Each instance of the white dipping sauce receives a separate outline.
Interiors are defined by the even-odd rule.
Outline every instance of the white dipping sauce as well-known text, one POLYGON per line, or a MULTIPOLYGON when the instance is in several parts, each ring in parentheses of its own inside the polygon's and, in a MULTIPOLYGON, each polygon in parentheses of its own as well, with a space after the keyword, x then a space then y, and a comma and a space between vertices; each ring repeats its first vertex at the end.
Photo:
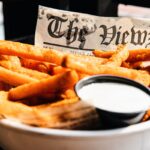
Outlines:
POLYGON ((133 86, 127 85, 125 84, 106 82, 104 83, 93 83, 82 87, 78 92, 79 97, 84 101, 85 101, 96 107, 106 111, 122 113, 132 113, 136 112, 143 111, 147 110, 150 105, 150 96, 143 91, 133 86))

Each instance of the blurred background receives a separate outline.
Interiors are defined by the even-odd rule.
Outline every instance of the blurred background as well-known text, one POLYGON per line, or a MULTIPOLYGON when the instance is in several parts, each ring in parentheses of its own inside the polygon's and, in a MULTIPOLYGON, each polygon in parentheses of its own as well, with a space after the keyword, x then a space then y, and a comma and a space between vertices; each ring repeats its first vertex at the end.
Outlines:
POLYGON ((150 17, 150 1, 148 0, 85 0, 52 0, 0 0, 0 39, 14 40, 15 39, 22 38, 27 36, 34 35, 35 31, 38 9, 38 5, 41 5, 59 9, 67 10, 86 13, 101 16, 121 16, 142 17, 150 17), (142 9, 141 7, 146 7, 142 9), (132 5, 134 6, 129 6, 132 5), (137 7, 132 7, 135 6, 137 7))

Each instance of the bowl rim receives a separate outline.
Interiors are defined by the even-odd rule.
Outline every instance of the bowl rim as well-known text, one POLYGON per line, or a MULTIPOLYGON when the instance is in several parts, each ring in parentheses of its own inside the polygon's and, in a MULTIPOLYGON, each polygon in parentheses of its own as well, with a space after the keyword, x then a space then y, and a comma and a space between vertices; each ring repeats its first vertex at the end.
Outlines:
POLYGON ((0 126, 2 126, 8 129, 10 129, 18 131, 24 133, 29 134, 49 136, 61 137, 78 138, 98 138, 111 137, 122 136, 124 135, 137 133, 145 131, 149 129, 150 129, 150 120, 148 121, 143 122, 125 127, 115 129, 103 130, 88 131, 74 130, 55 129, 54 129, 38 127, 34 127, 29 125, 26 125, 22 123, 13 120, 7 119, 1 119, 0 122, 0 126))

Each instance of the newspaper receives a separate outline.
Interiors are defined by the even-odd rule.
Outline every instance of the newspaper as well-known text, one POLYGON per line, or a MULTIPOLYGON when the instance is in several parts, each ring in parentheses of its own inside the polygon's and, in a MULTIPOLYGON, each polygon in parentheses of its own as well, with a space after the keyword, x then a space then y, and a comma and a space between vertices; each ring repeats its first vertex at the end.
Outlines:
POLYGON ((60 10, 39 6, 39 10, 35 38, 35 44, 42 47, 51 48, 64 51, 68 51, 74 53, 87 54, 91 55, 92 50, 96 49, 107 50, 114 50, 118 44, 127 44, 129 49, 146 48, 150 48, 150 20, 138 19, 123 17, 102 17, 86 14, 74 12, 60 10))

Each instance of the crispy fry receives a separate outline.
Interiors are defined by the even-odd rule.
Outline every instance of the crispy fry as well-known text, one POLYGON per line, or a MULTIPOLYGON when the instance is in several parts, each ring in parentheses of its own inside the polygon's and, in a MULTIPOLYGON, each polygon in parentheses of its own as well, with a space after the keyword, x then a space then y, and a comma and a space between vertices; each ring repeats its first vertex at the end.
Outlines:
POLYGON ((129 62, 124 62, 126 61, 122 62, 121 67, 127 68, 131 68, 131 67, 129 62))
POLYGON ((23 85, 10 90, 9 93, 9 97, 10 99, 15 101, 16 100, 22 99, 28 97, 38 95, 44 93, 56 93, 67 89, 68 88, 72 88, 74 84, 78 81, 78 76, 76 72, 74 71, 69 71, 62 74, 51 77, 35 82, 28 84, 23 85))
MULTIPOLYGON (((86 65, 87 68, 85 69, 91 68, 98 67, 105 63, 106 61, 107 63, 107 60, 101 59, 95 59, 95 58, 91 56, 89 57, 84 57, 86 58, 82 57, 77 57, 73 55, 66 55, 63 60, 61 65, 64 67, 70 68, 72 68, 68 66, 66 62, 69 62, 70 61, 81 66, 82 66, 82 61, 83 63, 83 68, 84 68, 86 63, 87 67, 86 65)), ((83 72, 83 70, 82 69, 81 73, 89 74, 87 72, 83 72)), ((79 70, 78 70, 79 72, 81 71, 79 70)), ((92 71, 91 69, 90 72, 92 71)))
POLYGON ((28 69, 23 67, 20 67, 18 71, 18 69, 16 70, 12 70, 19 73, 24 74, 29 76, 40 80, 46 78, 50 77, 51 76, 45 73, 40 72, 35 70, 28 69))
POLYGON ((145 70, 149 71, 150 65, 150 61, 140 61, 131 63, 127 62, 123 62, 122 65, 123 67, 135 69, 140 70, 145 70))
POLYGON ((69 68, 65 68, 61 66, 57 66, 53 67, 51 74, 54 75, 66 72, 66 71, 71 70, 69 68))
POLYGON ((11 65, 12 65, 16 67, 21 67, 21 63, 19 58, 16 56, 2 55, 0 55, 0 61, 8 61, 12 63, 11 65))
POLYGON ((0 40, 0 54, 5 55, 9 55, 18 56, 24 58, 32 59, 40 61, 44 61, 52 63, 59 65, 61 64, 64 54, 64 53, 54 50, 50 49, 42 48, 27 44, 25 44, 17 42, 6 41, 0 40))
POLYGON ((113 50, 106 50, 108 51, 100 50, 93 50, 92 52, 94 56, 102 58, 110 58, 115 52, 115 50, 111 51, 113 50))
POLYGON ((89 76, 89 75, 84 73, 78 72, 77 71, 79 79, 81 79, 89 76))
POLYGON ((132 68, 138 69, 142 69, 146 68, 150 66, 150 61, 138 61, 140 62, 131 63, 132 68))
POLYGON ((34 70, 38 70, 38 71, 50 74, 52 69, 53 69, 53 67, 57 66, 54 64, 49 63, 41 61, 39 61, 28 59, 21 58, 20 60, 23 67, 28 68, 34 70))
POLYGON ((77 71, 85 73, 90 75, 99 74, 108 74, 120 76, 126 77, 137 81, 147 86, 149 86, 150 84, 150 76, 149 74, 145 72, 141 72, 137 70, 124 68, 122 67, 116 67, 112 66, 104 65, 97 66, 91 62, 87 62, 83 60, 77 59, 79 60, 72 58, 74 57, 67 56, 65 57, 63 62, 63 66, 73 69, 75 69, 77 71))
MULTIPOLYGON (((146 48, 148 49, 141 49, 133 50, 129 50, 129 56, 127 60, 129 62, 144 61, 149 61, 150 59, 150 49, 146 48)), ((115 52, 116 51, 108 51, 94 50, 93 53, 96 57, 106 58, 110 58, 115 52)))
POLYGON ((130 62, 143 61, 150 61, 150 49, 142 49, 138 50, 132 50, 128 53, 130 53, 128 59, 126 60, 130 62))
POLYGON ((68 89, 63 93, 62 92, 61 97, 64 99, 69 99, 77 97, 77 96, 74 90, 72 89, 68 89))
POLYGON ((130 68, 137 69, 141 69, 142 61, 137 61, 139 62, 130 63, 130 68))
POLYGON ((108 65, 119 66, 117 67, 121 66, 122 62, 126 61, 127 57, 128 59, 129 53, 125 45, 119 45, 118 44, 117 49, 113 55, 109 58, 107 63, 106 64, 108 65))
POLYGON ((67 55, 70 55, 68 56, 72 57, 77 60, 81 60, 82 62, 82 60, 90 63, 91 62, 98 66, 102 64, 106 64, 104 63, 108 62, 108 59, 94 57, 92 56, 80 55, 76 55, 66 54, 64 57, 67 55))
POLYGON ((20 66, 21 68, 21 63, 19 58, 15 56, 0 55, 0 66, 2 66, 8 69, 14 70, 15 68, 15 70, 19 68, 20 66))
POLYGON ((142 121, 146 121, 150 119, 150 109, 148 109, 143 118, 142 121))
POLYGON ((11 71, 11 70, 6 69, 2 67, 0 67, 0 80, 11 85, 16 86, 27 83, 31 82, 38 81, 37 79, 30 77, 26 75, 11 71))
POLYGON ((37 79, 41 79, 49 77, 51 75, 49 75, 45 73, 40 72, 35 70, 28 69, 20 66, 19 68, 19 66, 17 67, 13 65, 12 64, 10 61, 0 61, 0 66, 4 67, 12 71, 19 73, 24 74, 37 79))
POLYGON ((23 122, 29 124, 35 124, 35 121, 38 125, 40 119, 41 120, 43 119, 37 114, 39 113, 36 113, 35 109, 33 109, 30 107, 20 103, 16 103, 9 101, 8 97, 8 93, 6 92, 1 91, 0 94, 0 114, 7 118, 12 118, 23 122))
POLYGON ((150 61, 141 61, 139 62, 132 63, 131 62, 130 67, 136 69, 144 70, 148 72, 149 72, 150 75, 150 61))
POLYGON ((98 124, 99 121, 98 116, 94 108, 78 100, 78 98, 69 99, 61 100, 55 103, 51 104, 42 105, 31 107, 25 105, 20 103, 9 101, 7 92, 0 92, 0 104, 1 102, 0 109, 0 113, 2 116, 10 119, 19 121, 26 124, 42 127, 52 128, 79 129, 89 129, 93 128, 93 129, 97 127, 96 125, 93 125, 93 123, 98 124))

